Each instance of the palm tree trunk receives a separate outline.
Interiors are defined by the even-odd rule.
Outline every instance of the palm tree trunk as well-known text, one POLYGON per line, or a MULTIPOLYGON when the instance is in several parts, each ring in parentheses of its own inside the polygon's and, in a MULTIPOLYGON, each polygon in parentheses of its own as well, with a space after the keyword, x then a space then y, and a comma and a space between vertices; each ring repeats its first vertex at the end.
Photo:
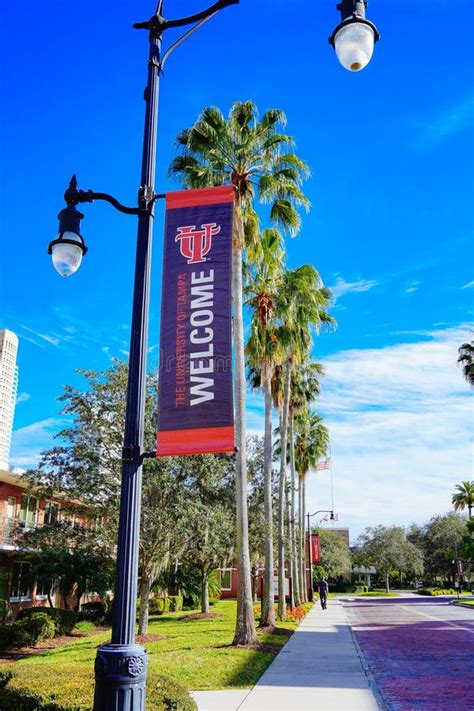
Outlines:
POLYGON ((279 496, 278 525, 278 613, 279 617, 283 617, 286 609, 285 600, 285 552, 284 548, 285 528, 285 501, 286 479, 287 436, 288 417, 290 394, 291 365, 288 363, 285 370, 284 398, 283 409, 280 418, 280 444, 281 448, 280 463, 279 496))
POLYGON ((389 584, 389 574, 387 571, 386 576, 386 592, 388 593, 390 591, 389 584))
POLYGON ((204 565, 202 572, 201 587, 201 613, 205 614, 209 614, 209 574, 207 569, 204 565))
POLYGON ((264 513, 266 528, 265 555, 264 588, 260 627, 275 626, 274 591, 274 569, 273 536, 272 468, 272 404, 271 379, 266 377, 264 381, 265 409, 264 454, 264 513))
POLYGON ((312 584, 312 569, 309 570, 309 583, 307 582, 306 565, 306 536, 305 532, 306 522, 306 475, 302 479, 302 521, 303 543, 303 573, 304 579, 305 601, 309 601, 308 592, 308 585, 311 586, 312 584))
POLYGON ((303 508, 303 495, 304 477, 299 476, 298 499, 299 523, 299 564, 300 586, 300 595, 303 603, 308 601, 306 587, 305 562, 305 522, 303 508))
POLYGON ((236 217, 238 236, 238 242, 234 241, 232 256, 233 333, 235 370, 234 391, 235 395, 236 471, 236 518, 237 522, 236 541, 237 568, 238 572, 237 615, 233 645, 255 644, 257 641, 254 618, 251 588, 248 528, 247 483, 245 410, 246 406, 246 388, 244 352, 242 288, 242 240, 239 236, 242 232, 241 214, 236 210, 236 217))
POLYGON ((140 586, 140 605, 138 627, 138 634, 141 635, 147 634, 148 630, 149 612, 149 603, 151 584, 148 575, 142 574, 140 586))
POLYGON ((294 419, 293 414, 290 414, 289 421, 289 436, 290 458, 291 486, 290 528, 291 554, 292 597, 292 602, 297 606, 301 605, 298 574, 297 553, 296 530, 296 503, 295 498, 296 480, 295 463, 294 440, 294 419))

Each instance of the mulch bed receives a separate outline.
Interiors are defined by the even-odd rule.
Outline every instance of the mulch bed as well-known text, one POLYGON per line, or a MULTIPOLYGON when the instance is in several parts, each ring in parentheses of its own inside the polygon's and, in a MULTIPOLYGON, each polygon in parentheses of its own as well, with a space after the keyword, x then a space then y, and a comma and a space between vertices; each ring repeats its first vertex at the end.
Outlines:
POLYGON ((223 615, 212 613, 195 613, 187 615, 177 618, 177 621, 183 621, 185 622, 197 619, 222 619, 223 615))
POLYGON ((54 649, 58 647, 64 646, 79 638, 86 638, 98 633, 106 631, 111 628, 98 626, 93 630, 86 632, 75 632, 70 635, 65 635, 46 640, 33 647, 25 647, 18 649, 14 649, 2 652, 0 658, 2 660, 13 661, 54 649))

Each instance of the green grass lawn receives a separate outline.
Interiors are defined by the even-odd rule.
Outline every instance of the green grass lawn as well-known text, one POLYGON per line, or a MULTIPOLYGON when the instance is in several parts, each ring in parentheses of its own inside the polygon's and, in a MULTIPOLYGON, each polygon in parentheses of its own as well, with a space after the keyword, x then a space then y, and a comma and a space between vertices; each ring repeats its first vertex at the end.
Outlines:
POLYGON ((459 605, 464 607, 465 606, 474 608, 474 600, 470 599, 471 600, 461 600, 460 598, 459 603, 456 599, 454 602, 454 604, 459 604, 459 605))
MULTIPOLYGON (((211 608, 211 612, 222 617, 215 619, 196 619, 181 622, 178 618, 189 613, 178 612, 150 618, 149 635, 161 635, 164 639, 145 643, 148 653, 148 677, 151 682, 157 675, 165 675, 181 683, 189 690, 243 688, 253 686, 271 662, 274 655, 287 641, 289 632, 278 634, 258 633, 259 643, 265 646, 261 649, 236 648, 231 646, 235 625, 236 601, 221 601, 211 608)), ((94 660, 98 646, 110 639, 110 631, 76 639, 67 645, 48 650, 14 661, 1 660, 0 671, 10 670, 15 674, 18 683, 26 685, 31 692, 39 692, 54 689, 58 700, 76 704, 85 710, 92 706, 94 660)), ((292 622, 279 622, 276 627, 294 631, 298 624, 292 622)))

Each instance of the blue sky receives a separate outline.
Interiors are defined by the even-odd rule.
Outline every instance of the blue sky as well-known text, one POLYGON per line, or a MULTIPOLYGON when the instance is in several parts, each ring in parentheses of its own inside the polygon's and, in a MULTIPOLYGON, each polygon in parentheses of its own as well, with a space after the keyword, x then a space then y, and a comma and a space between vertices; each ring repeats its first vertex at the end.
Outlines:
MULTIPOLYGON (((463 21, 470 9, 467 1, 424 0, 372 0, 368 14, 383 35, 367 68, 354 76, 342 69, 326 39, 339 19, 333 1, 241 0, 240 6, 227 9, 179 48, 169 61, 161 83, 157 183, 160 192, 172 187, 167 178, 176 132, 192 123, 204 105, 218 105, 226 112, 234 100, 254 99, 262 111, 273 106, 284 109, 300 155, 308 161, 313 173, 305 188, 313 206, 298 237, 288 243, 288 264, 313 263, 337 296, 333 312, 339 323, 337 331, 317 339, 315 353, 326 365, 328 374, 319 408, 331 427, 336 504, 341 522, 355 531, 378 522, 408 523, 448 509, 454 483, 472 476, 469 392, 456 365, 457 345, 468 338, 473 309, 473 179, 474 57, 463 21)), ((80 384, 74 368, 106 368, 112 356, 127 357, 135 238, 135 218, 118 214, 106 203, 84 206, 83 234, 90 249, 78 273, 66 281, 55 273, 45 249, 56 233, 63 192, 72 173, 77 172, 80 187, 110 192, 127 204, 134 204, 139 176, 147 47, 146 34, 130 27, 151 14, 153 1, 16 2, 0 1, 5 78, 2 94, 1 198, 0 325, 19 334, 20 395, 16 414, 12 464, 30 467, 60 425, 57 398, 64 383, 80 384)), ((150 368, 157 364, 161 261, 162 215, 156 218, 150 340, 150 368)), ((330 504, 329 476, 317 474, 310 482, 310 507, 325 508, 330 504)), ((165 2, 169 17, 201 9, 200 1, 165 2)), ((249 426, 257 431, 261 425, 261 403, 254 394, 249 398, 249 426)))

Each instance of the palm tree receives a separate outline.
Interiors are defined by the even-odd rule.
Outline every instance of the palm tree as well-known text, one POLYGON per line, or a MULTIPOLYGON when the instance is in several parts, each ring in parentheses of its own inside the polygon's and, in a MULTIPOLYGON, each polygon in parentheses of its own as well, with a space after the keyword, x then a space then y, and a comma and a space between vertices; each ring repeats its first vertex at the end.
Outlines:
MULTIPOLYGON (((308 360, 292 373, 289 413, 288 449, 289 453, 291 498, 290 503, 290 559, 292 574, 295 604, 299 605, 305 598, 304 571, 301 567, 302 533, 300 520, 296 521, 296 504, 295 499, 297 487, 295 452, 295 438, 294 425, 295 415, 307 409, 320 393, 320 378, 324 373, 323 367, 317 362, 308 360)), ((298 512, 301 512, 301 487, 298 479, 298 512)))
POLYGON ((459 347, 458 351, 459 355, 457 363, 462 364, 463 372, 464 377, 471 387, 474 388, 474 340, 469 343, 465 343, 459 347))
POLYGON ((308 472, 315 469, 320 458, 326 456, 329 448, 329 435, 327 427, 323 423, 322 418, 308 408, 299 413, 295 418, 296 437, 295 442, 295 464, 299 479, 299 509, 300 519, 299 523, 300 535, 300 559, 301 589, 304 594, 303 599, 306 599, 305 562, 305 535, 304 537, 306 510, 306 480, 308 472))
POLYGON ((246 426, 245 421, 246 395, 242 301, 242 262, 244 251, 248 254, 258 249, 258 218, 254 208, 254 200, 257 194, 261 201, 271 205, 270 218, 271 222, 290 234, 296 234, 300 226, 300 219, 297 208, 310 206, 300 187, 302 180, 308 173, 307 165, 292 152, 293 140, 279 129, 287 123, 283 112, 277 109, 268 110, 259 120, 257 108, 252 101, 234 103, 226 119, 217 107, 206 108, 192 127, 183 131, 177 138, 177 145, 180 152, 171 165, 170 173, 179 177, 187 188, 209 187, 230 183, 235 186, 236 198, 233 233, 232 277, 236 448, 236 516, 237 520, 236 547, 238 574, 237 619, 233 644, 252 644, 256 642, 256 635, 252 603, 248 531, 246 446, 246 426))
POLYGON ((323 286, 318 273, 312 265, 306 264, 296 269, 285 272, 283 288, 280 293, 278 308, 280 318, 283 324, 280 330, 281 341, 286 351, 283 383, 283 402, 280 415, 280 469, 278 523, 278 566, 279 588, 278 615, 283 617, 285 610, 284 575, 285 558, 284 545, 287 442, 292 373, 294 368, 303 363, 312 346, 312 331, 319 331, 323 324, 334 324, 334 319, 325 311, 330 301, 330 291, 323 286))
POLYGON ((456 511, 460 510, 462 511, 467 507, 470 521, 472 514, 472 509, 474 505, 474 481, 465 481, 460 484, 456 485, 457 492, 452 495, 452 502, 456 511))
POLYGON ((246 302, 253 310, 249 337, 246 346, 246 352, 251 371, 251 380, 254 386, 263 388, 265 399, 264 462, 264 512, 266 527, 264 589, 260 627, 275 626, 274 595, 273 519, 272 492, 272 403, 271 380, 275 367, 282 360, 282 353, 279 345, 275 323, 277 294, 282 284, 282 270, 284 259, 281 234, 275 229, 267 229, 262 232, 259 251, 254 254, 254 269, 245 286, 246 302))

